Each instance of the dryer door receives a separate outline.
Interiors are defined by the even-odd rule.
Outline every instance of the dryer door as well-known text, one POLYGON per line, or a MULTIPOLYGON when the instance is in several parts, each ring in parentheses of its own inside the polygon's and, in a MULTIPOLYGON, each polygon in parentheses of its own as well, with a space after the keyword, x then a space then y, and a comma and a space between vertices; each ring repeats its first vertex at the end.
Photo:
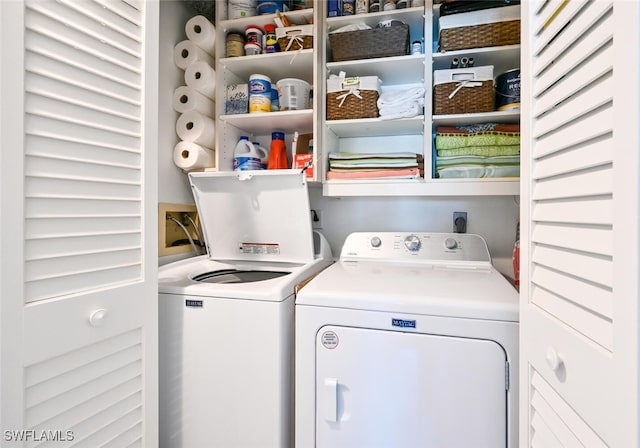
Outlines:
POLYGON ((334 326, 325 326, 318 333, 316 344, 316 437, 316 448, 359 447, 382 448, 407 446, 461 448, 494 448, 507 445, 506 356, 501 346, 495 342, 485 340, 334 326))

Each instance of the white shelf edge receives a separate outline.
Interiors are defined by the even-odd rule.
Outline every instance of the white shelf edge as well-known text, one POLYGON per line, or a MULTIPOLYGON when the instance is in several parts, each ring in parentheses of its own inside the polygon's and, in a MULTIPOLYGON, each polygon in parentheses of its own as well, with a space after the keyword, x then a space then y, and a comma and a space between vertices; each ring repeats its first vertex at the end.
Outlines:
POLYGON ((331 180, 323 182, 323 195, 330 197, 365 196, 511 196, 520 194, 520 179, 510 178, 488 178, 484 179, 439 179, 417 180, 413 179, 377 180, 355 180, 351 181, 331 180))

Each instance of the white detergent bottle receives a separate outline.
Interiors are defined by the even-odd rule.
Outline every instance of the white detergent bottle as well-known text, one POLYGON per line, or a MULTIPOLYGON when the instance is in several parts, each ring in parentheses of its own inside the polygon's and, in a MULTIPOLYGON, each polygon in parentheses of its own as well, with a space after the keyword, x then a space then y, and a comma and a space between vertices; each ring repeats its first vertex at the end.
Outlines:
POLYGON ((261 168, 259 169, 267 169, 268 159, 269 155, 269 151, 267 148, 263 147, 258 143, 260 142, 253 142, 253 144, 260 155, 261 164, 260 162, 261 168))
POLYGON ((243 170, 261 170, 261 156, 254 144, 250 142, 248 136, 241 136, 234 150, 234 156, 233 169, 234 171, 243 170))

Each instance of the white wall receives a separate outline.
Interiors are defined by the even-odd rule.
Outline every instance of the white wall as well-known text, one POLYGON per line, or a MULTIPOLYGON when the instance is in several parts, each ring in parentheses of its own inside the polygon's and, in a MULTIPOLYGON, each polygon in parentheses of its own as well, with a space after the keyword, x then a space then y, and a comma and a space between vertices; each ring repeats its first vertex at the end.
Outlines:
POLYGON ((518 197, 397 197, 357 197, 331 198, 323 197, 320 187, 310 187, 310 199, 312 208, 321 210, 323 225, 321 230, 331 245, 334 256, 338 257, 343 240, 351 231, 406 231, 453 232, 453 211, 468 212, 467 232, 479 234, 486 239, 494 264, 504 274, 512 278, 512 264, 511 259, 519 213, 518 197))

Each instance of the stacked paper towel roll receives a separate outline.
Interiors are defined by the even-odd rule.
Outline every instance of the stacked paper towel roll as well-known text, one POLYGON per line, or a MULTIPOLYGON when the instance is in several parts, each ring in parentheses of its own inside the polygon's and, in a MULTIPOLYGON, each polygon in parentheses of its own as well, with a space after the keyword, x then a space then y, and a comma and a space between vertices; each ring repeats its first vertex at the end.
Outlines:
POLYGON ((215 167, 215 120, 215 77, 214 62, 215 40, 215 27, 205 16, 197 15, 188 20, 185 26, 185 31, 187 39, 180 42, 174 47, 174 60, 176 65, 185 71, 185 86, 181 86, 174 90, 172 105, 175 111, 181 114, 176 123, 176 132, 181 140, 174 148, 173 160, 176 165, 185 171, 190 171, 205 168, 215 167))
POLYGON ((180 168, 187 172, 199 169, 215 166, 215 153, 213 150, 209 149, 192 142, 181 141, 174 147, 173 159, 175 164, 180 168))
POLYGON ((195 111, 188 111, 181 115, 177 121, 176 126, 176 132, 183 141, 198 143, 196 144, 209 148, 213 148, 215 143, 215 124, 214 120, 195 111))

